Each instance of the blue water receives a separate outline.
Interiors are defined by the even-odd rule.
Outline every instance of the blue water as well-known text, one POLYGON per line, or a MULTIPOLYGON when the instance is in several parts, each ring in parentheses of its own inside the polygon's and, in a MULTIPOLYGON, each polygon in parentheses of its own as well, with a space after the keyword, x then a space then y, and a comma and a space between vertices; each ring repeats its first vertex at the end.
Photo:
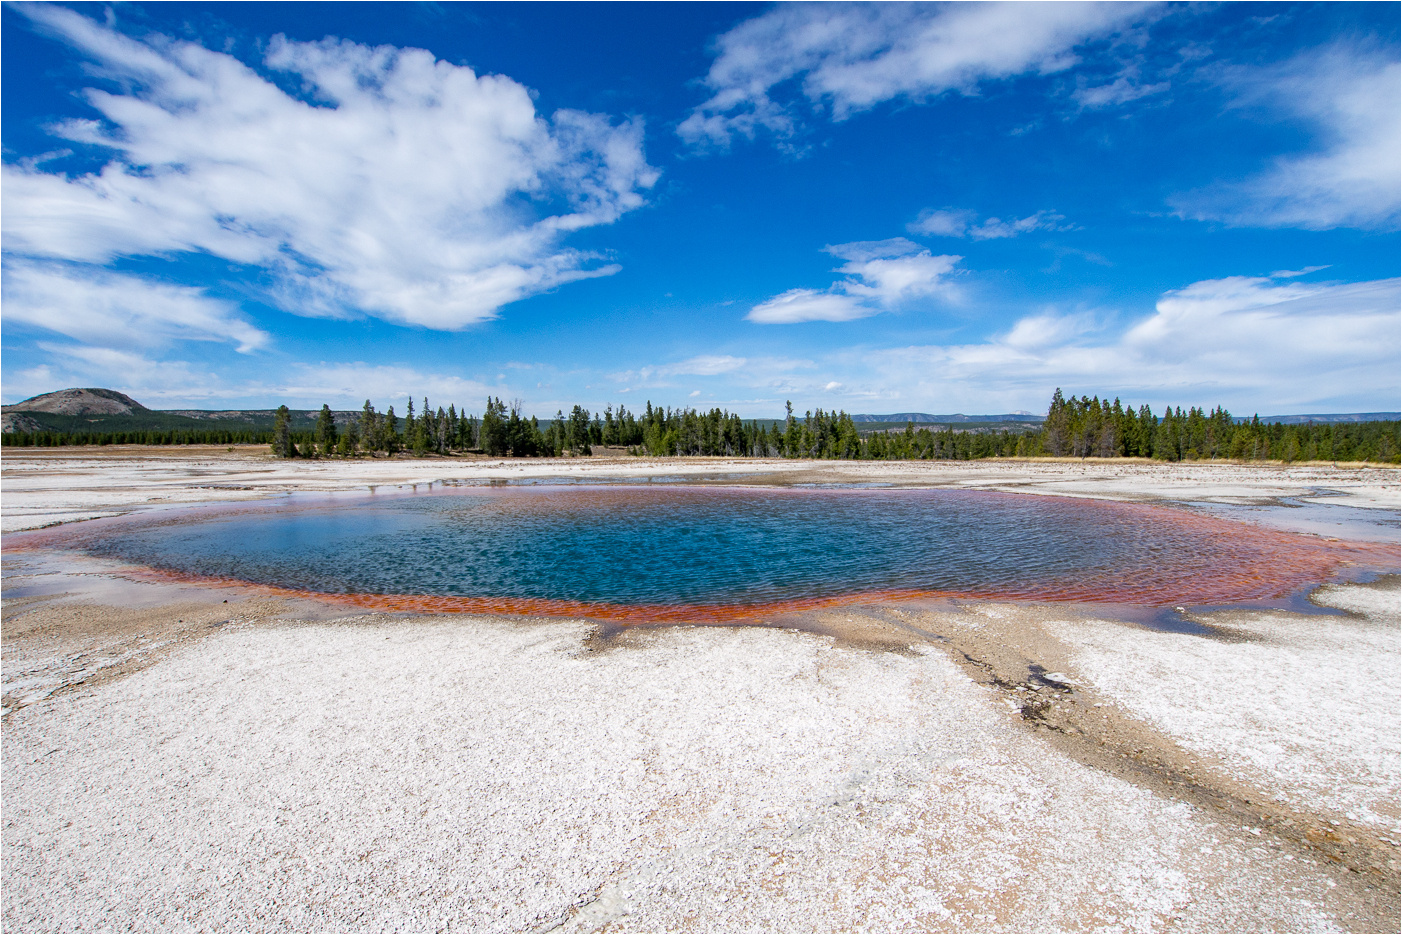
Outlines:
POLYGON ((84 545, 93 552, 190 575, 217 576, 325 593, 395 594, 554 599, 630 604, 757 603, 895 589, 1057 594, 1071 588, 1100 587, 1109 599, 1136 600, 1135 593, 1177 580, 1188 592, 1208 586, 1199 570, 1240 563, 1242 546, 1215 529, 1175 522, 1173 511, 1124 504, 941 490, 786 491, 703 488, 466 488, 286 502, 282 506, 196 512, 174 521, 114 526, 84 545))

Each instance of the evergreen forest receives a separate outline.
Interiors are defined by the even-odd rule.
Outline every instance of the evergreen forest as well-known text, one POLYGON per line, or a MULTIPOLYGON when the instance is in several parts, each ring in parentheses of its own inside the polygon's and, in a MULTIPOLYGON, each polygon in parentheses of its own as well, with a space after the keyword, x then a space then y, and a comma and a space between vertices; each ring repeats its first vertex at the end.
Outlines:
POLYGON ((1326 461, 1399 463, 1399 421, 1288 424, 1236 419, 1223 408, 1167 408, 1162 414, 1094 396, 1066 397, 1057 389, 1041 426, 973 428, 906 423, 904 429, 859 427, 846 412, 817 409, 797 418, 790 402, 783 420, 745 420, 722 409, 659 408, 649 403, 638 413, 621 405, 593 413, 577 405, 547 421, 523 414, 522 405, 490 396, 481 415, 453 406, 433 408, 425 397, 417 408, 411 398, 401 415, 391 406, 381 413, 367 400, 359 414, 334 413, 325 404, 315 419, 298 418, 284 405, 275 412, 272 429, 137 429, 130 431, 47 431, 3 433, 4 446, 266 444, 281 458, 487 455, 495 457, 589 456, 597 447, 634 455, 876 460, 970 460, 998 457, 1148 458, 1166 461, 1223 460, 1326 461))

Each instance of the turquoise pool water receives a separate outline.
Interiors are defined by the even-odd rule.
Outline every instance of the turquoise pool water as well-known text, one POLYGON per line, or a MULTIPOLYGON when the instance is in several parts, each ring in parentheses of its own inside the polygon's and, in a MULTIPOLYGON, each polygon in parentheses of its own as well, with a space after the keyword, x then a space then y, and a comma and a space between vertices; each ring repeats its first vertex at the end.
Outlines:
POLYGON ((1338 562, 1337 549, 1322 541, 1165 508, 1111 502, 945 490, 798 490, 667 487, 457 487, 324 498, 296 497, 271 505, 203 509, 165 518, 118 522, 70 535, 72 546, 190 577, 222 578, 330 595, 396 595, 511 601, 564 601, 617 606, 760 605, 889 592, 1152 604, 1223 603, 1280 597, 1327 576, 1338 562))

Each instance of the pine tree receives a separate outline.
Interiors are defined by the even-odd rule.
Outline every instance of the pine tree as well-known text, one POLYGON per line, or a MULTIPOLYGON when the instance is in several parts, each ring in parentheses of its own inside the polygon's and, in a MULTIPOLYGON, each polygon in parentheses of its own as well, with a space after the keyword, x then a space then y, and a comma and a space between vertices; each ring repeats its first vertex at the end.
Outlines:
POLYGON ((1071 430, 1068 406, 1059 387, 1057 387, 1053 395, 1044 424, 1044 447, 1053 457, 1060 457, 1069 451, 1071 430))
POLYGON ((285 458, 295 457, 296 453, 290 434, 290 413, 286 405, 281 405, 276 412, 274 423, 272 452, 275 456, 285 458))
POLYGON ((792 402, 786 399, 786 410, 785 429, 783 439, 783 457, 792 458, 797 456, 797 451, 800 441, 794 416, 792 402))
POLYGON ((1165 461, 1177 461, 1181 459, 1178 442, 1178 431, 1177 420, 1172 409, 1166 407, 1165 415, 1159 423, 1154 440, 1154 457, 1165 461))
POLYGON ((432 447, 435 433, 433 413, 429 405, 428 399, 424 396, 422 412, 414 439, 414 448, 415 454, 421 456, 432 447))
POLYGON ((317 420, 315 432, 315 443, 321 454, 329 456, 335 452, 337 441, 337 431, 334 416, 327 404, 323 404, 317 420))
MULTIPOLYGON (((400 447, 400 439, 398 429, 398 420, 392 405, 387 408, 381 431, 383 448, 391 457, 400 447)), ((412 401, 410 401, 410 408, 412 411, 412 401)))
POLYGON ((373 450, 378 447, 376 436, 376 413, 369 399, 366 399, 360 418, 360 441, 367 450, 373 450))
POLYGON ((505 404, 499 399, 489 396, 480 429, 480 446, 487 454, 498 457, 506 454, 509 446, 507 435, 506 412, 505 404))

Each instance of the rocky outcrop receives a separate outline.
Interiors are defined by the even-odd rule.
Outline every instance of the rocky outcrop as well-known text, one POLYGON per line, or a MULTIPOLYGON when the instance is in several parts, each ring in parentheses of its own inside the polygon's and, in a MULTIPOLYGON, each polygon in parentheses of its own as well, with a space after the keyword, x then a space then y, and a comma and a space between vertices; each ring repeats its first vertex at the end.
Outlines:
POLYGON ((0 432, 6 433, 19 432, 35 432, 43 430, 43 426, 33 419, 18 413, 5 412, 0 418, 0 432))
POLYGON ((34 431, 17 425, 15 429, 10 428, 9 414, 20 412, 38 412, 62 415, 120 415, 147 411, 146 407, 122 393, 105 388, 70 388, 39 395, 15 404, 4 406, 3 411, 6 416, 5 431, 34 431))

